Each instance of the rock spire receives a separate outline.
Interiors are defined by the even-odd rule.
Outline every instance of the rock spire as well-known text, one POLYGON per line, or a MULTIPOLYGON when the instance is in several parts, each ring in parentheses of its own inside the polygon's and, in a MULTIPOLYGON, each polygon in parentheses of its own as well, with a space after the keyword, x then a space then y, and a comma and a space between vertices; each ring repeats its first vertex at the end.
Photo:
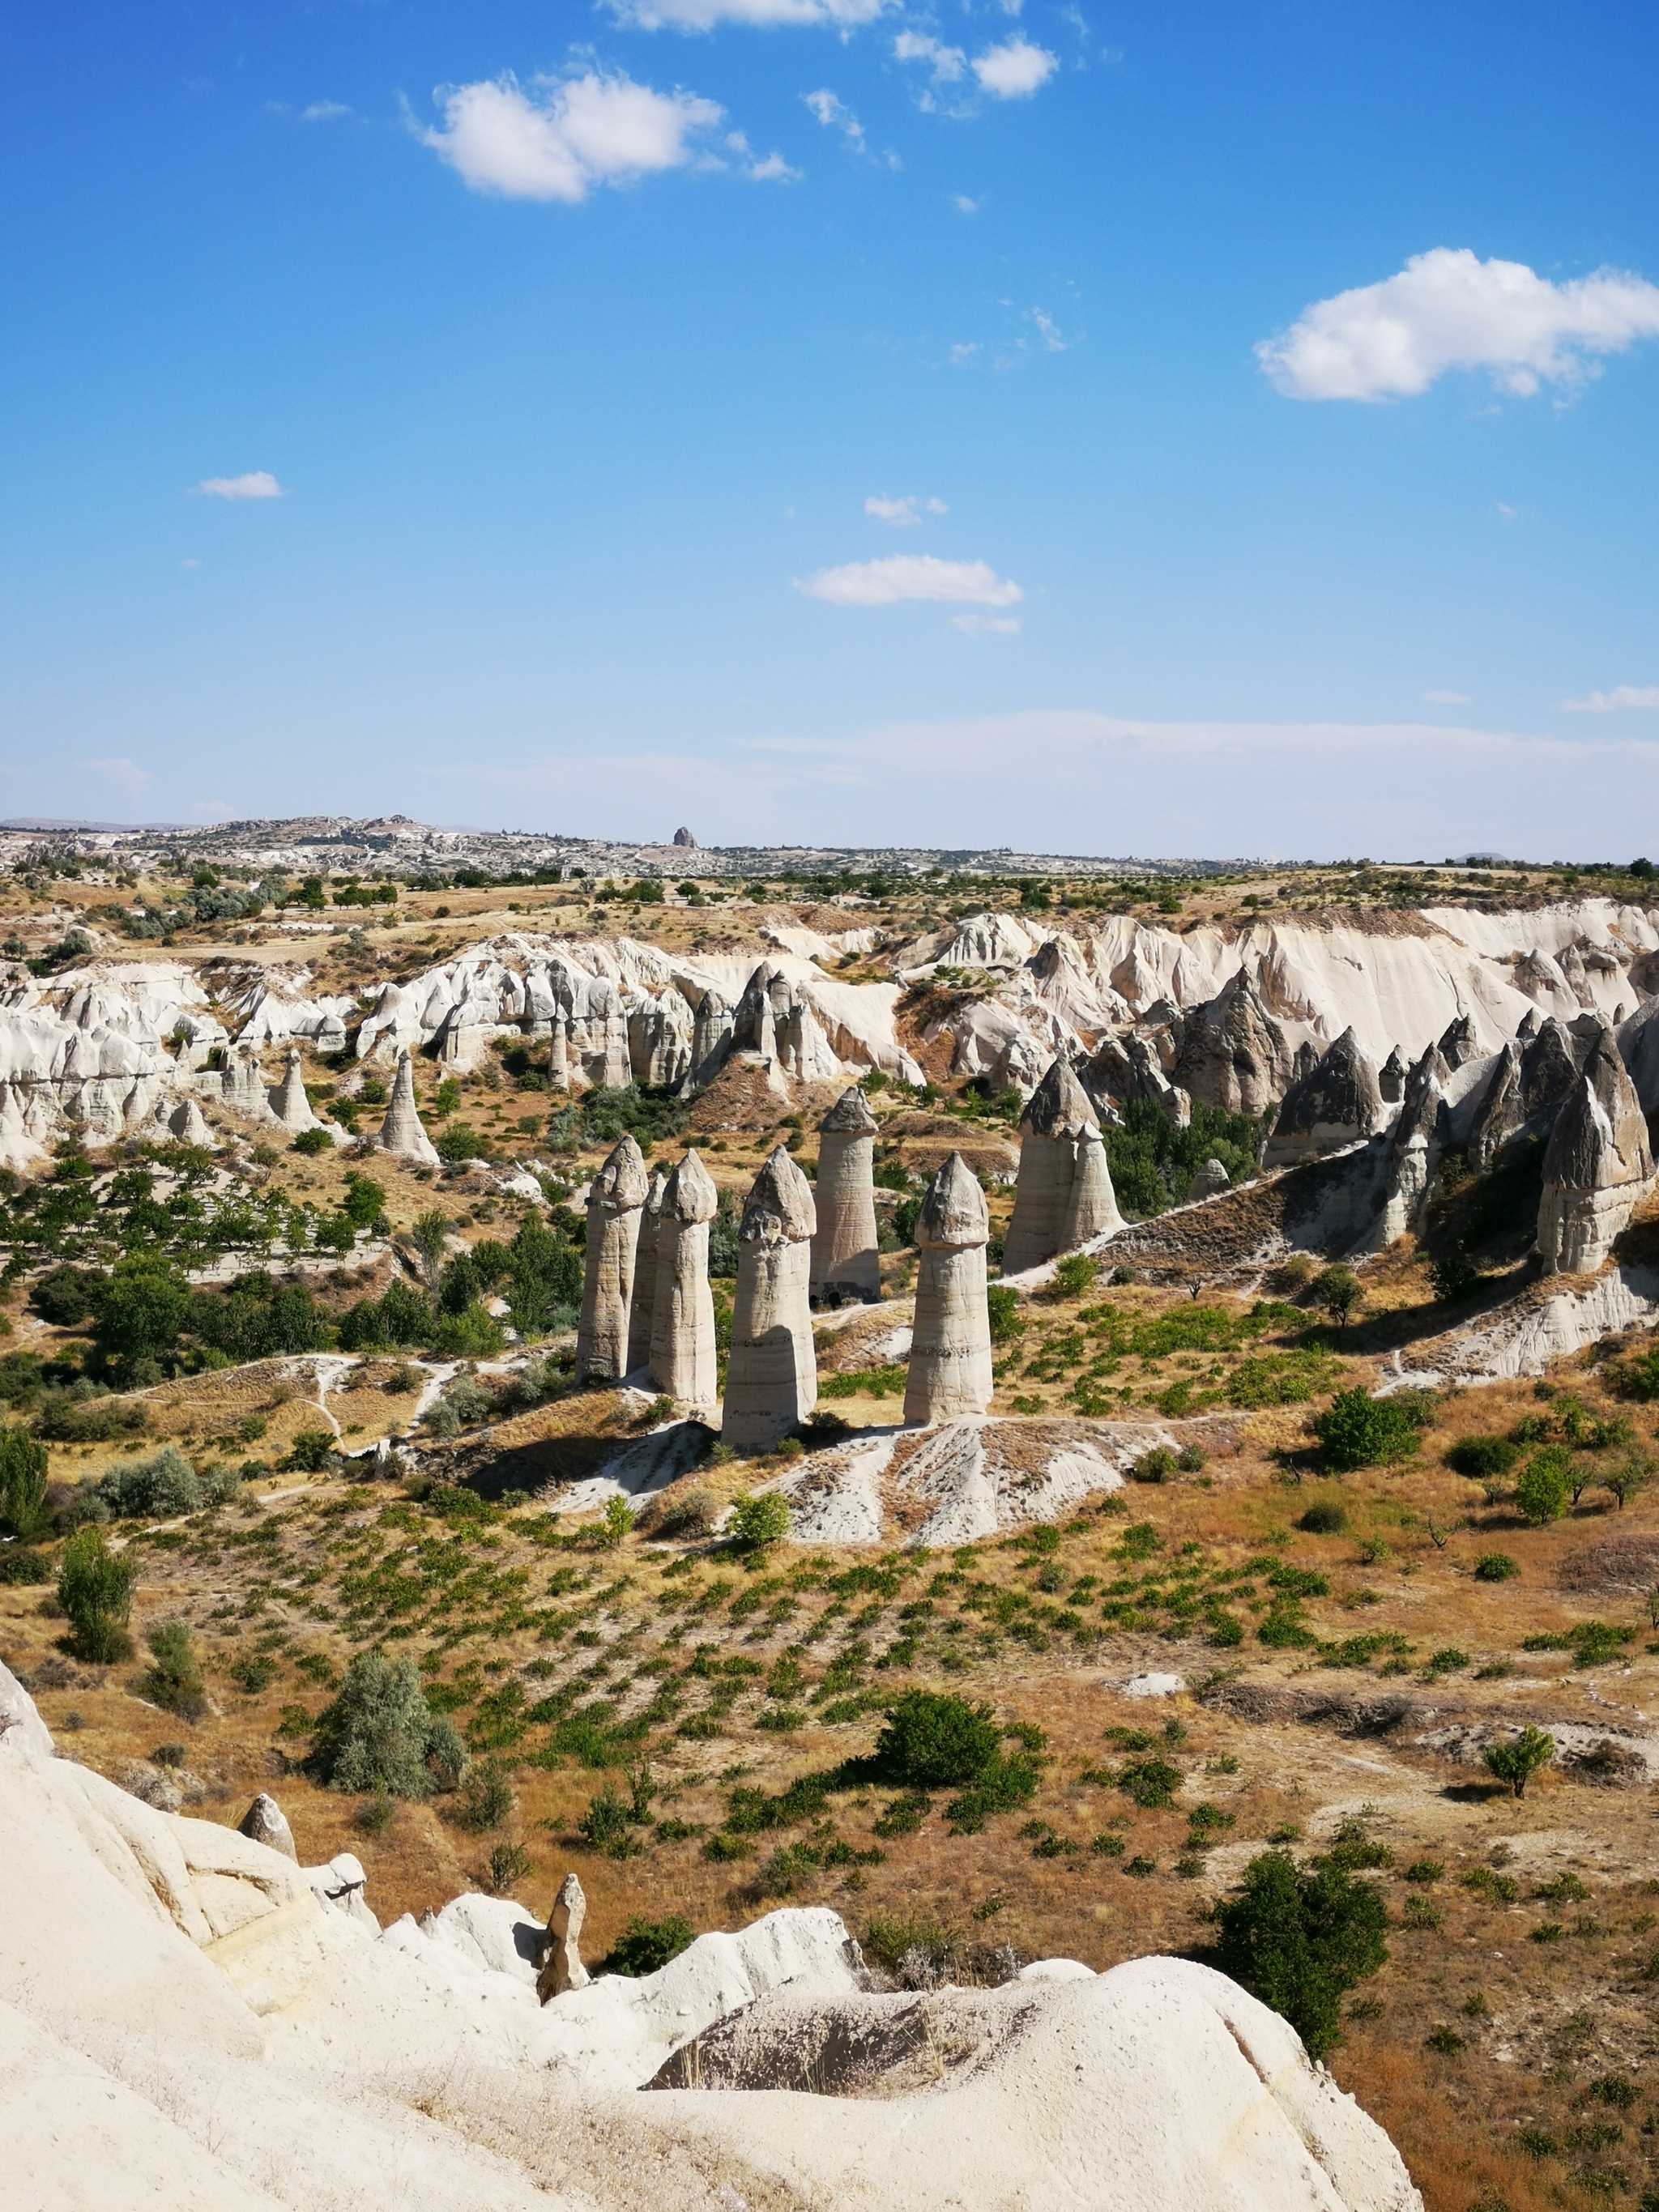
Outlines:
POLYGON ((953 1152, 939 1170, 921 1205, 915 1231, 920 1257, 914 1329, 903 1410, 906 1424, 926 1425, 983 1413, 989 1407, 994 1387, 987 1291, 986 1247, 989 1231, 988 1212, 981 1184, 958 1153, 953 1152))
POLYGON ((298 1133, 321 1126, 311 1108, 303 1084, 301 1055, 297 1047, 289 1049, 283 1080, 270 1095, 270 1107, 278 1124, 289 1132, 298 1133))
POLYGON ((1537 1242, 1547 1272, 1590 1273, 1601 1265, 1638 1202, 1652 1187, 1654 1169, 1640 1104, 1609 1030, 1603 1030, 1592 1048, 1579 1081, 1557 1119, 1545 1159, 1537 1242))
POLYGON ((421 1123, 416 1107, 412 1062, 409 1051, 399 1052, 392 1089, 377 1142, 380 1148, 393 1157, 422 1165, 437 1165, 439 1156, 421 1123))
POLYGON ((632 1374, 649 1365, 659 1258, 659 1231, 666 1179, 659 1170, 652 1175, 640 1222, 629 1311, 626 1372, 632 1374))
POLYGON ((1040 1264, 1090 1238, 1121 1227, 1095 1110, 1066 1059, 1057 1056, 1033 1094, 1021 1119, 1022 1146, 1013 1214, 1004 1249, 1003 1273, 1015 1273, 1040 1264))
POLYGON ((873 1137, 878 1125, 862 1088, 855 1086, 845 1091, 820 1123, 820 1146, 814 1195, 817 1225, 812 1240, 810 1287, 814 1299, 854 1297, 871 1301, 879 1297, 879 1262, 873 1192, 873 1137))
POLYGON ((1263 1155, 1266 1168, 1283 1167, 1322 1156, 1375 1133, 1383 1124, 1382 1102, 1376 1068, 1361 1047, 1352 1025, 1329 1046, 1309 1074, 1299 1079, 1286 1093, 1263 1155))
POLYGON ((629 1320, 640 1226, 649 1186, 642 1156, 632 1134, 623 1134, 592 1180, 588 1194, 584 1288, 576 1349, 577 1381, 620 1382, 627 1370, 629 1320))
POLYGON ((717 1187, 695 1151, 688 1152, 668 1177, 659 1207, 650 1353, 651 1376, 658 1390, 688 1407, 712 1406, 719 1396, 714 1316, 708 1272, 708 1233, 720 1201, 717 1187))
POLYGON ((739 1259, 723 1422, 723 1440, 740 1452, 765 1451, 780 1442, 811 1411, 817 1401, 816 1365, 810 1306, 811 1240, 817 1224, 811 1187, 781 1145, 763 1164, 745 1202, 739 1229, 739 1259))

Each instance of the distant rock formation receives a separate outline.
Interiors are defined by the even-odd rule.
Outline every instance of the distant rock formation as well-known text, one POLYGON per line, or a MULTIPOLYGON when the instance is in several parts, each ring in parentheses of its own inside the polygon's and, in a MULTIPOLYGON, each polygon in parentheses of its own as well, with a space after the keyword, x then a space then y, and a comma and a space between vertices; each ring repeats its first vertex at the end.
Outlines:
POLYGON ((627 1370, 631 1304, 641 1217, 649 1187, 642 1155, 632 1134, 623 1134, 592 1180, 588 1194, 583 1302, 579 1323, 575 1363, 577 1381, 620 1382, 627 1370))
POLYGON ((845 1091, 820 1123, 820 1145, 814 1193, 817 1225, 811 1245, 810 1289, 813 1298, 854 1297, 869 1301, 880 1296, 879 1257, 873 1195, 873 1138, 878 1125, 863 1090, 856 1085, 845 1091))
POLYGON ((1378 1074, 1378 1085, 1381 1097, 1384 1103, 1398 1103, 1402 1099, 1407 1070, 1399 1047, 1395 1045, 1378 1074))
POLYGON ((1481 1171, 1488 1168, 1504 1148, 1524 1137, 1543 1134, 1551 1126, 1577 1084, 1586 1048, 1556 1018, 1546 1018, 1525 1041, 1510 1040, 1503 1049, 1470 1129, 1467 1147, 1471 1164, 1481 1171))
POLYGON ((682 827, 676 830, 672 841, 674 847, 689 850, 699 849, 698 842, 689 828, 682 827))
POLYGON ((817 1225, 811 1187, 781 1145, 764 1163, 745 1201, 738 1233, 739 1258, 722 1425, 722 1440, 743 1454, 769 1450, 811 1413, 817 1401, 816 1364, 810 1304, 811 1241, 817 1225))
POLYGON ((920 1255, 914 1328, 903 1408, 904 1421, 910 1425, 928 1425, 988 1411, 994 1389, 987 1290, 986 1248, 989 1230, 988 1212, 981 1184, 958 1153, 952 1152, 934 1177, 918 1214, 915 1236, 920 1255))
POLYGON ((1638 1202, 1652 1188, 1654 1170, 1642 1108, 1609 1031, 1602 1031, 1589 1056, 1583 1073, 1556 1121, 1545 1160, 1537 1243, 1547 1273, 1591 1273, 1601 1265, 1638 1202))
POLYGON ((840 1063, 830 1047, 810 1001, 781 967, 764 961, 753 971, 734 1012, 730 1050, 752 1053, 775 1063, 783 1074, 807 1082, 830 1081, 840 1073, 840 1063))
POLYGON ((1455 1071, 1467 1061, 1479 1056, 1480 1050, 1473 1016, 1464 1012, 1449 1023, 1438 1041, 1438 1048, 1449 1072, 1455 1071))
POLYGON ((1382 1210, 1373 1243, 1380 1249, 1419 1229, 1440 1157, 1444 1085, 1449 1073, 1437 1046, 1431 1045, 1407 1073, 1400 1113, 1390 1138, 1382 1210))
POLYGON ((411 1057, 406 1049, 399 1054, 393 1085, 376 1145, 391 1156, 419 1165, 436 1166, 440 1157, 421 1123, 416 1106, 411 1057))
POLYGON ((1113 1099, 1124 1106, 1141 1099, 1155 1103, 1174 1127, 1190 1126, 1192 1101, 1188 1091, 1170 1080, 1152 1040, 1132 1031, 1121 1036, 1109 1036, 1099 1047, 1087 1070, 1088 1088, 1095 1097, 1113 1099))
POLYGON ((278 1125, 295 1134, 321 1126, 312 1109, 303 1084, 301 1055, 297 1047, 289 1051, 282 1083, 270 1095, 270 1108, 278 1125))
POLYGON ((684 1405, 695 1407, 713 1405, 719 1396, 714 1316, 708 1271, 708 1225, 718 1210, 719 1190, 695 1151, 688 1152, 669 1176, 661 1200, 658 1226, 650 1360, 652 1379, 659 1391, 684 1405))
POLYGON ((1291 1165, 1328 1152, 1376 1133, 1384 1119, 1376 1071, 1350 1027, 1329 1046, 1310 1073, 1294 1084, 1285 1096, 1264 1152, 1263 1166, 1268 1170, 1291 1165))
POLYGON ((1225 1166, 1218 1158, 1212 1157, 1200 1164, 1192 1176, 1186 1191, 1184 1202, 1190 1204, 1231 1189, 1231 1178, 1225 1166))
POLYGON ((1005 1244, 1002 1271, 1012 1275, 1042 1263, 1089 1239, 1122 1227, 1097 1118, 1087 1095, 1066 1060, 1057 1056, 1033 1094, 1021 1119, 1022 1146, 1013 1214, 1005 1244))
POLYGON ((1283 1030, 1268 1012, 1250 971, 1241 968, 1212 1000, 1190 1009, 1180 1020, 1178 1045, 1171 1077, 1193 1099, 1231 1113, 1259 1117, 1284 1095, 1291 1082, 1291 1055, 1283 1030))
POLYGON ((690 1095, 706 1088, 723 1064, 732 1042, 734 1011, 720 992, 711 987, 704 992, 695 1015, 690 1068, 686 1088, 690 1095))
POLYGON ((634 1279, 630 1294, 626 1372, 631 1375, 647 1367, 650 1362, 659 1258, 659 1235, 666 1179, 659 1170, 652 1175, 641 1218, 636 1243, 634 1279))

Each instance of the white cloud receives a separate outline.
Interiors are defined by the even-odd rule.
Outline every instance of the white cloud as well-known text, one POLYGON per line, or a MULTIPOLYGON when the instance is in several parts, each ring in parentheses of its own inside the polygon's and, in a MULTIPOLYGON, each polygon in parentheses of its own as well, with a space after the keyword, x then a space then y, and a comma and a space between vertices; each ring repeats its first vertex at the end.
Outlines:
POLYGON ((1638 339, 1659 336, 1659 287, 1633 275, 1607 270, 1557 285, 1521 263, 1479 259, 1471 250, 1441 247, 1409 258, 1403 271, 1381 283, 1350 290, 1309 307, 1290 330, 1254 349, 1264 371, 1280 392, 1294 398, 1375 400, 1420 394, 1450 368, 1486 368, 1501 387, 1520 396, 1532 396, 1544 381, 1571 389, 1597 371, 1590 356, 1624 350, 1638 339))
POLYGON ((793 167, 776 152, 763 159, 756 156, 745 134, 738 131, 726 135, 725 147, 744 165, 744 174, 750 181, 799 181, 802 173, 793 167))
POLYGON ((232 477, 216 477, 202 480, 196 489, 203 495, 230 501, 253 501, 276 499, 287 495, 285 489, 270 471, 258 471, 232 477))
POLYGON ((354 112, 349 106, 329 100, 322 100, 312 103, 302 111, 301 119, 308 122, 331 120, 349 116, 354 112))
POLYGON ((141 800, 150 781, 150 774, 129 758, 122 757, 87 760, 75 763, 79 770, 103 776, 113 783, 134 803, 141 800))
POLYGON ((951 365, 964 366, 982 350, 981 342, 958 342, 952 344, 948 356, 951 365))
POLYGON ((972 70, 983 90, 1002 100, 1025 97, 1035 94, 1059 66, 1054 54, 1018 36, 973 58, 972 70))
POLYGON ((976 200, 966 195, 958 193, 953 197, 953 204, 957 212, 966 216, 975 214, 982 204, 982 200, 976 200))
POLYGON ((1021 620, 1016 617, 963 615, 951 617, 951 626, 963 634, 971 637, 987 635, 1017 635, 1021 629, 1021 620))
POLYGON ((881 495, 867 496, 864 503, 864 511, 867 516, 896 527, 915 526, 921 520, 922 514, 942 515, 949 511, 946 504, 934 496, 923 500, 915 494, 896 498, 881 495))
POLYGON ((199 568, 201 563, 198 558, 193 557, 185 557, 180 563, 181 568, 185 570, 194 570, 199 568))
POLYGON ((838 605, 871 607, 907 601, 945 602, 1000 608, 1018 604, 1024 595, 1018 585, 1001 578, 984 562, 945 561, 933 556, 912 555, 851 563, 821 572, 796 587, 805 594, 838 605))
POLYGON ((901 62, 919 61, 928 64, 937 82, 955 82, 963 77, 967 62, 963 49, 948 46, 931 36, 904 30, 895 38, 893 51, 895 58, 901 62))
POLYGON ((1056 325, 1042 310, 1033 307, 1031 316, 1046 351, 1055 353, 1067 351, 1072 342, 1064 338, 1056 325))
POLYGON ((1449 706, 1463 706, 1472 703, 1471 696, 1456 690, 1437 690, 1425 691, 1422 696, 1425 703, 1449 706))
POLYGON ((718 123, 723 112, 715 103, 681 91, 665 95, 626 77, 589 73, 561 81, 537 76, 527 92, 513 76, 443 89, 439 94, 446 118, 442 130, 421 131, 421 137, 475 191, 534 200, 580 203, 595 184, 616 184, 679 167, 692 160, 692 137, 718 123))
POLYGON ((671 28, 686 32, 709 31, 722 21, 758 27, 835 27, 845 29, 872 21, 894 3, 894 0, 611 0, 611 12, 630 27, 650 30, 671 28))
POLYGON ((1641 687, 1619 686, 1609 691, 1593 691, 1585 699, 1563 701, 1564 710, 1577 713, 1605 714, 1633 709, 1659 712, 1659 686, 1641 687))
POLYGON ((856 116, 830 89, 821 88, 802 95, 803 100, 817 122, 825 128, 839 129, 852 145, 862 152, 865 147, 865 133, 856 116))

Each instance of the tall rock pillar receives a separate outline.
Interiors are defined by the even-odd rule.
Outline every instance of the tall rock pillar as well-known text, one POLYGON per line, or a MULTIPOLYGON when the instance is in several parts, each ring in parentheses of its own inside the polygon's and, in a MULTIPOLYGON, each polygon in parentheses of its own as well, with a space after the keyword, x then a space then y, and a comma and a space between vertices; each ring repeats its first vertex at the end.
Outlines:
POLYGON ((927 1425, 984 1412, 990 1403, 994 1388, 987 1290, 986 1247, 989 1228, 988 1207, 981 1184, 958 1153, 952 1152, 937 1174, 921 1205, 915 1231, 920 1258, 914 1329, 903 1410, 906 1424, 927 1425))
POLYGON ((642 1156, 632 1135, 623 1136, 591 1184, 588 1198, 584 1291, 576 1349, 577 1381, 618 1382, 627 1370, 629 1316, 639 1232, 648 1184, 642 1156))
POLYGON ((652 1176, 640 1222, 629 1315, 626 1371, 631 1374, 647 1366, 649 1363, 659 1257, 659 1229, 666 1179, 659 1170, 652 1176))
POLYGON ((1638 1202, 1653 1187, 1654 1170, 1642 1108, 1609 1030, 1603 1028, 1592 1048, 1577 1085, 1556 1120, 1544 1161, 1537 1243, 1547 1273, 1592 1273, 1601 1266, 1638 1202))
POLYGON ((669 1176, 660 1204, 650 1354, 651 1377, 659 1390, 689 1407, 713 1406, 719 1395, 714 1316, 708 1267, 709 1224, 717 1212, 719 1194, 712 1177, 694 1151, 687 1153, 669 1176))
POLYGON ((379 1147, 392 1156, 416 1164, 436 1165, 440 1157, 422 1127, 417 1111, 411 1057, 406 1049, 399 1053, 392 1093, 378 1139, 379 1147))
POLYGON ((811 1242, 811 1291, 815 1300, 833 1293, 851 1294, 869 1301, 879 1296, 879 1260, 873 1194, 873 1138, 878 1124, 863 1090, 854 1085, 842 1095, 820 1123, 820 1146, 814 1196, 817 1225, 811 1242))
POLYGON ((1003 1273, 1015 1273, 1043 1263, 1091 1236, 1121 1225, 1095 1110, 1065 1058, 1056 1057, 1032 1096, 1021 1119, 1022 1146, 1014 1209, 1005 1246, 1003 1273))
POLYGON ((723 1422, 723 1440, 741 1453, 767 1450, 780 1442, 813 1409, 817 1401, 816 1364, 810 1306, 811 1241, 817 1224, 811 1187, 781 1145, 767 1159, 748 1195, 739 1227, 739 1259, 723 1422))

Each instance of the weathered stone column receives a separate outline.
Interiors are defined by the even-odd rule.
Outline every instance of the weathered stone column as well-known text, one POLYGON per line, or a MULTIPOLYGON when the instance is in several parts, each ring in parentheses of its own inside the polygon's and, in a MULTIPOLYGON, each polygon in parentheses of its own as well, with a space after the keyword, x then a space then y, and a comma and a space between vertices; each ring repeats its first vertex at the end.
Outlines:
POLYGON ((1640 1103, 1609 1030, 1603 1028, 1590 1051, 1577 1085, 1558 1115, 1545 1158, 1537 1239, 1546 1273, 1593 1273, 1601 1266, 1634 1210, 1653 1187, 1654 1168, 1640 1103))
POLYGON ((276 1089, 270 1094, 270 1105, 276 1120, 285 1130, 298 1133, 320 1126, 310 1105, 302 1080, 301 1054, 297 1048, 290 1048, 283 1077, 276 1089))
POLYGON ((422 1127, 416 1107, 411 1058, 406 1048, 399 1053, 392 1094, 378 1139, 379 1147, 392 1156, 417 1164, 437 1165, 439 1155, 422 1127))
POLYGON ((862 1089, 854 1085, 842 1095, 820 1123, 820 1146, 814 1195, 817 1225, 811 1243, 810 1290, 815 1300, 837 1290, 868 1300, 879 1297, 879 1260, 873 1194, 873 1135, 878 1125, 862 1089))
POLYGON ((623 1136, 589 1187, 584 1291, 576 1349, 576 1380, 619 1382, 626 1372, 629 1315, 641 1219, 648 1187, 642 1156, 632 1135, 623 1136))
POLYGON ((556 1009, 551 1024, 549 1065, 550 1089, 559 1094, 568 1093, 569 1085, 568 1045, 568 1024, 562 1012, 556 1009))
POLYGON ((566 1875, 550 1914, 544 1939, 544 1962, 537 1983, 537 1996, 544 2006, 558 1994, 587 1986, 590 1978, 580 1957, 579 1939, 586 1909, 585 1893, 574 1872, 566 1875))
MULTIPOLYGON (((1081 1215, 1098 1209, 1101 1199, 1097 1167, 1104 1170, 1103 1149, 1097 1162, 1084 1160, 1088 1179, 1079 1207, 1073 1207, 1073 1191, 1079 1167, 1079 1139, 1090 1132, 1099 1146, 1098 1122, 1086 1093, 1063 1057, 1056 1057, 1032 1096, 1021 1119, 1022 1146, 1014 1209, 1005 1247, 1002 1272, 1013 1274, 1047 1261, 1066 1249, 1081 1215)), ((1104 1177, 1107 1194, 1111 1188, 1109 1171, 1104 1177)))
POLYGON ((708 1227, 718 1209, 719 1193, 712 1177, 694 1151, 687 1153, 671 1174, 662 1197, 659 1227, 650 1360, 652 1378, 659 1390, 687 1407, 711 1407, 719 1396, 714 1306, 708 1271, 708 1227))
POLYGON ((926 1425, 986 1412, 994 1389, 987 1291, 986 1245, 989 1231, 988 1212, 981 1184, 958 1153, 952 1153, 937 1174, 921 1205, 915 1231, 920 1258, 914 1329, 903 1410, 906 1424, 926 1425))
POLYGON ((1124 1226, 1117 1205, 1103 1142, 1098 1129, 1091 1125, 1079 1133, 1074 1142, 1073 1182, 1061 1230, 1061 1250, 1073 1250, 1093 1238, 1116 1232, 1124 1226))
POLYGON ((723 1423, 723 1440, 741 1453, 767 1450, 782 1440, 814 1407, 817 1399, 816 1364, 810 1306, 810 1243, 817 1224, 811 1188, 781 1145, 767 1159, 748 1195, 739 1229, 739 1260, 723 1423))
POLYGON ((659 1261, 659 1227, 666 1179, 659 1170, 652 1175, 640 1224, 630 1301, 626 1372, 631 1375, 649 1364, 654 1300, 659 1261))

